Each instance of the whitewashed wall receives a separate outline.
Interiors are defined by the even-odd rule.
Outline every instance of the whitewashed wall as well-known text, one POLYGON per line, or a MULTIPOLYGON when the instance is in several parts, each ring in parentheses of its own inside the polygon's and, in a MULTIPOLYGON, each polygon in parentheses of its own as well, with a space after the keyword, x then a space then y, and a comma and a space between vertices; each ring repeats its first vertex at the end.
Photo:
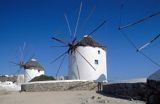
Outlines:
POLYGON ((77 51, 75 51, 71 54, 71 51, 68 56, 69 61, 69 65, 68 78, 71 79, 89 80, 98 80, 100 81, 107 80, 107 73, 106 56, 106 51, 98 47, 82 46, 80 46, 77 48, 76 49, 77 51), (78 51, 84 56, 87 60, 94 68, 94 69, 88 64, 84 58, 77 52, 78 51), (95 60, 98 60, 98 64, 95 64, 95 60), (99 55, 98 52, 98 51, 100 51, 99 55))
POLYGON ((35 77, 42 75, 44 75, 44 71, 39 71, 35 69, 25 69, 25 82, 28 82, 35 77))

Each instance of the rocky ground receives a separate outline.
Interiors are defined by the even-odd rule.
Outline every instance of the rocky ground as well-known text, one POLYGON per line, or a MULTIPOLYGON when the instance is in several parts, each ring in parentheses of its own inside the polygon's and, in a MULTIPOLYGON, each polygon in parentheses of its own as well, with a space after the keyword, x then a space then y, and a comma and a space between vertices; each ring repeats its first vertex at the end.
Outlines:
POLYGON ((0 104, 145 104, 145 102, 134 100, 129 100, 117 98, 105 96, 101 94, 97 93, 94 91, 62 91, 44 92, 13 92, 8 93, 4 91, 1 91, 0 94, 0 104))

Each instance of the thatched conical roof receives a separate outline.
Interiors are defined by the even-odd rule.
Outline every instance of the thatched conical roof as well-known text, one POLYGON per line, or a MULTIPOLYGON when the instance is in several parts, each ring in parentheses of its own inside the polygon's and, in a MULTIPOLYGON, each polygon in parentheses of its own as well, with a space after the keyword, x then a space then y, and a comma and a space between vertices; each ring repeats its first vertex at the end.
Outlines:
POLYGON ((29 60, 26 64, 25 70, 26 69, 32 69, 39 70, 43 71, 45 69, 35 60, 37 59, 33 59, 29 60))
POLYGON ((87 35, 83 37, 82 40, 81 40, 76 44, 79 46, 86 46, 97 47, 101 48, 105 50, 105 47, 103 46, 99 43, 94 40, 91 36, 87 35))

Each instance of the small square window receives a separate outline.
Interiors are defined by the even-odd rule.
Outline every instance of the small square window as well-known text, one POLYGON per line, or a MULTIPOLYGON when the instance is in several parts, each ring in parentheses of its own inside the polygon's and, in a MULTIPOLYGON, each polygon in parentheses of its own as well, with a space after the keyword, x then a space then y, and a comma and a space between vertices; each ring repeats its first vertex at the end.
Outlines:
POLYGON ((98 60, 95 60, 95 64, 98 64, 98 60))
POLYGON ((100 54, 100 50, 98 50, 98 54, 100 54))

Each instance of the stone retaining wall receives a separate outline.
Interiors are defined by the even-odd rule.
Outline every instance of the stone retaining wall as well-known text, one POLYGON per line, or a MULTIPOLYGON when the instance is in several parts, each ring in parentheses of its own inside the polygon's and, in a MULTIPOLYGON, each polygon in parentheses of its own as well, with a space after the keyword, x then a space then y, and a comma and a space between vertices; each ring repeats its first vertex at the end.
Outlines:
POLYGON ((59 81, 61 82, 55 82, 53 81, 51 82, 36 83, 22 84, 21 87, 21 91, 31 92, 35 92, 48 91, 59 91, 74 90, 97 90, 97 83, 88 81, 79 81, 67 82, 63 82, 59 81))
POLYGON ((160 104, 160 81, 152 80, 147 80, 148 96, 147 97, 147 104, 160 104))
POLYGON ((147 90, 147 86, 146 88, 147 84, 145 83, 114 83, 116 84, 111 84, 103 85, 103 92, 106 94, 114 96, 121 97, 130 98, 138 100, 146 100, 147 94, 146 96, 147 90))

